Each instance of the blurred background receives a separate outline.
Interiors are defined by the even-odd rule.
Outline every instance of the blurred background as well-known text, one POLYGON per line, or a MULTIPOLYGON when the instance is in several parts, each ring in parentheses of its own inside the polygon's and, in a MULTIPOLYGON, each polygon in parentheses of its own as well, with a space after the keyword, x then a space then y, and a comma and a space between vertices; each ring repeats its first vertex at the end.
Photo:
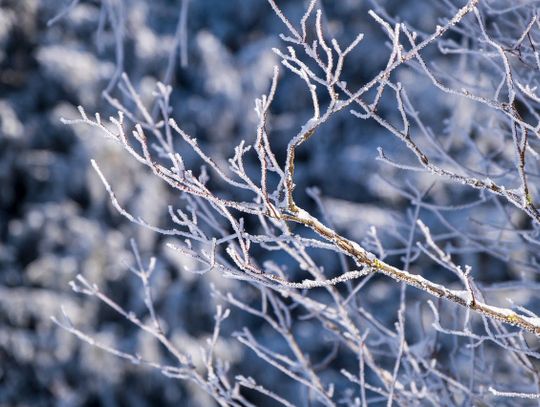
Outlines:
MULTIPOLYGON (((164 247, 173 240, 133 225, 115 211, 102 184, 88 163, 96 159, 123 206, 153 224, 167 226, 167 206, 176 202, 179 197, 114 144, 87 126, 61 124, 60 118, 78 118, 77 105, 82 105, 90 115, 99 110, 104 118, 115 112, 102 96, 104 91, 117 95, 118 74, 125 71, 149 107, 158 81, 172 84, 172 116, 216 158, 224 163, 240 140, 254 141, 256 124, 253 99, 268 91, 273 68, 280 60, 271 50, 279 46, 283 25, 265 0, 191 0, 187 9, 186 44, 175 43, 182 2, 178 0, 80 0, 0 0, 0 406, 210 406, 214 402, 193 384, 166 378, 158 372, 130 364, 91 347, 54 325, 49 318, 59 315, 63 305, 75 326, 103 342, 146 355, 159 354, 158 346, 97 301, 72 293, 69 283, 78 273, 101 286, 110 296, 136 312, 144 310, 140 285, 127 268, 134 262, 129 239, 135 239, 146 262, 151 255, 158 257, 153 286, 159 309, 175 341, 195 355, 212 330, 215 305, 210 286, 223 290, 250 291, 240 282, 222 279, 216 272, 198 276, 188 272, 198 265, 164 247)), ((360 242, 372 224, 384 232, 381 238, 390 245, 399 242, 399 222, 405 218, 409 199, 383 180, 405 181, 403 173, 375 159, 379 145, 391 156, 398 157, 404 149, 372 121, 359 121, 344 111, 323 127, 318 138, 298 151, 297 192, 316 185, 337 229, 360 242)), ((346 45, 360 32, 365 33, 364 43, 349 58, 342 75, 354 89, 385 66, 389 51, 383 30, 366 13, 375 4, 361 0, 320 1, 328 34, 346 45)), ((288 140, 310 116, 311 102, 304 83, 292 75, 283 73, 272 111, 271 142, 281 161, 288 140)), ((272 337, 259 322, 234 311, 216 351, 230 361, 233 371, 244 375, 265 373, 266 380, 294 401, 298 396, 286 377, 263 363, 229 334, 245 325, 270 342, 272 337)), ((443 1, 379 1, 391 16, 397 16, 419 30, 432 31, 440 18, 449 14, 443 1)), ((415 86, 410 96, 423 95, 418 106, 430 108, 424 120, 437 132, 456 104, 434 92, 428 99, 429 81, 417 81, 414 71, 402 71, 401 80, 415 86)), ((377 308, 380 319, 394 322, 399 286, 376 281, 365 306, 377 308)), ((462 256, 469 264, 486 266, 481 281, 506 281, 517 273, 495 256, 470 253, 462 256)), ((298 23, 306 8, 304 0, 278 1, 290 20, 298 23)), ((466 101, 455 114, 456 132, 469 126, 475 111, 466 101)), ((436 186, 431 190, 440 203, 471 194, 436 186)), ((339 273, 339 259, 324 253, 314 254, 330 273, 339 273)), ((378 112, 396 118, 395 101, 383 98, 378 112)), ((300 192, 297 200, 307 208, 317 209, 307 194, 300 192)), ((199 165, 195 155, 185 150, 186 166, 199 165)), ((431 185, 429 179, 415 178, 422 191, 431 185)), ((302 335, 314 336, 313 327, 307 325, 302 335)), ((449 56, 439 58, 442 65, 454 62, 449 56)), ((214 187, 227 193, 227 186, 217 183, 214 187)), ((467 220, 458 216, 452 220, 457 225, 467 220)), ((518 292, 521 302, 533 300, 518 292)), ((258 406, 269 402, 253 399, 258 406)))

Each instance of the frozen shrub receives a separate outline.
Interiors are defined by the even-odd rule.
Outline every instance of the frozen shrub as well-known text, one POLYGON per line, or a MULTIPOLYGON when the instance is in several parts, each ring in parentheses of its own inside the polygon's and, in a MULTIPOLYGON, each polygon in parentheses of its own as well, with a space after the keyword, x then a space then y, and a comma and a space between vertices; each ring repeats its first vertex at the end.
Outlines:
MULTIPOLYGON (((85 314, 79 310, 72 321, 69 308, 53 321, 88 345, 81 360, 93 376, 105 365, 104 381, 119 384, 130 374, 111 355, 164 375, 169 390, 178 378, 178 392, 163 398, 168 402, 241 406, 260 405, 534 405, 540 398, 538 363, 538 255, 540 223, 538 94, 540 27, 534 1, 442 1, 434 8, 415 2, 371 2, 371 11, 347 2, 268 2, 239 17, 241 30, 262 20, 280 24, 280 35, 262 41, 264 24, 249 39, 239 40, 228 21, 202 28, 188 24, 208 8, 232 17, 242 7, 239 2, 179 2, 176 25, 151 32, 139 27, 146 9, 142 2, 99 2, 98 45, 115 64, 103 94, 110 117, 79 106, 79 117, 63 119, 64 123, 86 129, 83 138, 101 134, 114 146, 110 165, 106 154, 90 162, 116 213, 129 222, 116 221, 122 233, 110 232, 108 249, 123 255, 131 278, 114 269, 100 274, 100 263, 90 265, 70 283, 75 292, 89 296, 90 317, 101 327, 89 332, 79 325, 85 314), (152 64, 150 43, 156 45, 162 68, 152 64), (138 169, 126 176, 118 162, 138 169), (125 240, 125 233, 139 234, 128 245, 125 240), (155 38, 166 30, 170 35, 162 43, 155 38), (254 94, 254 110, 247 109, 254 94)), ((60 21, 74 10, 68 9, 52 21, 60 21)), ((95 71, 91 84, 103 78, 95 71)))

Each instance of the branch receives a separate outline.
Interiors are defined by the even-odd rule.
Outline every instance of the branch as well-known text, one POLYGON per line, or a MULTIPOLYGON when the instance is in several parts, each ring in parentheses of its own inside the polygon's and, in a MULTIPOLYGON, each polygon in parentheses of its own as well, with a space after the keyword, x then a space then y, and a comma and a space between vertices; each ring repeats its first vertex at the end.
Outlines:
POLYGON ((375 272, 379 272, 405 284, 419 289, 433 296, 446 299, 454 303, 472 310, 488 318, 497 320, 513 326, 516 326, 540 337, 540 318, 528 317, 517 313, 509 309, 492 306, 480 301, 470 301, 469 291, 453 290, 419 276, 400 269, 381 261, 354 241, 349 240, 323 224, 300 207, 291 214, 284 215, 284 219, 301 224, 309 228, 327 240, 332 242, 347 254, 360 266, 367 266, 375 272))

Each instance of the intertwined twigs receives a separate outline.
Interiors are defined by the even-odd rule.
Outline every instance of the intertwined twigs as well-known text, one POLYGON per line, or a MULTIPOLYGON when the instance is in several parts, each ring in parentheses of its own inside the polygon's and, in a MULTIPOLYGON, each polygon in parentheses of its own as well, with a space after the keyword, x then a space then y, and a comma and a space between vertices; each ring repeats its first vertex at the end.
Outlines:
MULTIPOLYGON (((470 308, 490 318, 494 318, 509 324, 517 326, 540 336, 540 320, 515 313, 510 310, 492 307, 477 300, 461 291, 454 291, 433 283, 420 276, 399 269, 380 261, 357 244, 343 237, 325 226, 318 220, 297 206, 292 197, 295 150, 315 133, 316 128, 322 124, 333 114, 355 102, 363 108, 368 116, 377 117, 383 124, 385 120, 377 116, 373 108, 369 107, 359 98, 380 82, 384 88, 384 82, 391 72, 401 64, 417 57, 421 62, 420 51, 438 38, 475 9, 479 22, 481 18, 475 8, 477 1, 471 1, 457 12, 445 26, 437 28, 436 32, 417 45, 412 34, 403 25, 397 24, 395 30, 378 18, 387 29, 393 43, 393 51, 386 69, 356 92, 350 92, 343 86, 336 90, 336 85, 340 80, 342 60, 348 51, 342 54, 337 43, 333 42, 334 50, 326 44, 321 30, 320 11, 317 15, 317 29, 318 41, 311 45, 306 42, 305 21, 313 7, 314 1, 303 20, 301 34, 293 27, 274 2, 270 1, 274 9, 289 29, 293 37, 283 37, 287 41, 302 46, 308 55, 312 57, 326 73, 326 78, 319 78, 300 61, 290 49, 290 55, 279 54, 284 58, 284 64, 307 81, 312 90, 311 80, 325 85, 332 100, 322 117, 319 112, 318 103, 314 95, 314 116, 304 127, 300 133, 289 143, 286 168, 287 209, 292 215, 285 215, 285 219, 307 226, 338 247, 362 265, 432 294, 470 308), (404 30, 414 48, 404 54, 399 40, 399 30, 404 30), (317 52, 317 44, 326 52, 327 61, 323 62, 317 52), (332 55, 333 50, 341 57, 334 71, 332 55), (344 91, 348 99, 339 101, 338 90, 344 91), (292 67, 291 62, 297 63, 298 67, 292 67)), ((506 191, 503 187, 477 179, 466 177, 450 172, 430 163, 428 158, 413 141, 409 133, 407 119, 405 119, 405 131, 391 129, 416 155, 421 165, 434 174, 444 176, 456 181, 461 181, 476 188, 488 189, 493 192, 502 195, 515 205, 522 209, 536 221, 540 221, 540 215, 530 199, 524 170, 527 129, 524 129, 521 146, 516 146, 520 154, 519 164, 522 187, 522 194, 506 191)), ((512 118, 522 123, 521 119, 514 110, 512 118)), ((503 110, 503 104, 486 101, 503 110)), ((508 80, 511 81, 510 69, 506 67, 508 80)), ((514 104, 514 97, 511 93, 509 103, 514 104)))
MULTIPOLYGON (((438 399, 427 391, 430 384, 417 378, 426 372, 473 400, 479 397, 472 386, 465 386, 430 363, 427 355, 414 353, 405 341, 405 286, 414 287, 434 297, 444 299, 482 315, 487 335, 475 335, 469 329, 469 315, 462 331, 445 329, 439 322, 438 308, 431 302, 437 332, 471 338, 472 347, 489 340, 517 355, 519 362, 537 378, 530 359, 539 356, 524 345, 523 331, 540 337, 540 319, 530 310, 491 306, 486 302, 480 286, 475 283, 469 266, 459 266, 420 219, 420 209, 430 210, 444 222, 440 212, 448 209, 425 203, 422 192, 408 198, 416 206, 406 244, 403 268, 395 267, 387 260, 375 230, 371 233, 377 253, 337 232, 327 219, 323 222, 301 207, 295 199, 295 168, 297 151, 340 111, 355 107, 350 113, 362 120, 372 120, 397 138, 416 160, 413 165, 394 162, 381 148, 378 155, 381 160, 400 169, 425 173, 444 182, 462 184, 484 193, 480 199, 468 206, 484 203, 491 195, 496 205, 510 204, 526 215, 533 228, 540 226, 540 215, 536 207, 528 159, 537 157, 531 138, 538 138, 540 123, 535 107, 540 101, 532 88, 517 81, 509 56, 512 52, 528 64, 535 62, 540 70, 540 60, 531 39, 534 60, 520 48, 538 20, 534 15, 511 49, 494 39, 477 7, 480 0, 473 0, 453 12, 453 16, 429 34, 419 34, 374 12, 369 13, 389 37, 391 52, 385 67, 358 89, 352 89, 341 79, 346 58, 363 40, 360 34, 345 48, 325 34, 322 9, 314 12, 317 1, 311 1, 297 29, 274 0, 268 1, 289 32, 281 38, 287 45, 286 51, 275 49, 284 67, 305 82, 312 102, 313 115, 290 140, 287 146, 285 163, 281 166, 271 146, 269 132, 270 109, 278 88, 279 69, 275 68, 269 93, 256 101, 256 112, 259 120, 253 145, 240 142, 226 168, 205 152, 203 147, 172 118, 169 104, 171 88, 162 84, 158 85, 157 104, 160 119, 147 110, 126 74, 121 77, 125 95, 134 107, 133 112, 118 100, 109 96, 110 103, 120 111, 118 117, 105 124, 98 115, 91 119, 80 107, 81 119, 65 121, 93 126, 123 147, 133 157, 180 194, 188 204, 180 208, 168 207, 172 229, 157 228, 124 209, 97 163, 92 164, 106 188, 115 208, 130 221, 159 233, 179 237, 184 241, 169 246, 201 264, 198 274, 217 270, 225 276, 248 281, 261 295, 261 309, 255 308, 230 294, 214 293, 221 300, 263 320, 276 331, 287 346, 292 356, 286 357, 266 349, 247 328, 237 334, 238 340, 251 349, 262 359, 307 388, 325 405, 335 405, 333 385, 326 385, 302 349, 294 333, 291 311, 285 300, 291 299, 334 336, 336 342, 359 356, 359 377, 347 371, 340 372, 361 388, 360 401, 365 406, 367 390, 387 399, 389 404, 424 398, 435 404, 438 399), (480 170, 462 165, 443 148, 431 130, 423 122, 403 84, 394 80, 395 72, 406 65, 423 73, 434 87, 447 94, 472 101, 502 117, 502 130, 511 136, 515 162, 512 168, 489 162, 503 173, 496 182, 480 170), (461 23, 467 18, 481 36, 482 44, 490 48, 489 62, 497 67, 502 79, 491 96, 449 86, 450 75, 444 77, 425 61, 422 53, 431 46, 440 45, 445 34, 452 30, 466 30, 461 23), (355 304, 355 294, 371 279, 381 273, 403 284, 396 331, 389 330, 355 304), (409 266, 421 252, 457 277, 462 289, 450 288, 411 271, 409 266), (285 253, 311 278, 294 283, 282 267, 271 262, 261 263, 253 253, 254 248, 285 253), (376 351, 367 345, 368 330, 359 329, 358 319, 367 320, 379 341, 388 345, 397 355, 392 369, 378 363, 376 351), (328 278, 309 252, 313 248, 337 253, 342 260, 343 273, 336 277, 328 278), (223 197, 210 186, 207 169, 228 187, 252 196, 252 200, 223 197), (175 138, 191 149, 205 166, 198 175, 186 166, 175 138), (385 118, 379 107, 388 92, 394 98, 399 124, 385 118), (424 391, 405 385, 399 373, 405 358, 412 375, 422 383, 424 391), (259 180, 246 170, 246 157, 252 149, 259 165, 259 180), (322 287, 331 300, 327 303, 309 295, 309 290, 322 287), (335 286, 364 278, 345 295, 335 286), (383 387, 371 386, 364 378, 367 367, 383 387), (321 240, 298 232, 293 224, 299 224, 315 233, 321 240), (413 249, 416 230, 421 232, 426 244, 413 249), (244 216, 248 216, 258 227, 247 229, 244 216), (518 333, 510 332, 498 322, 518 327, 518 333), (431 151, 419 141, 421 135, 432 145, 431 151), (321 91, 326 93, 327 103, 321 104, 321 91), (309 31, 308 24, 314 18, 314 32, 309 31), (348 270, 348 263, 354 264, 355 270, 348 270)), ((82 278, 75 287, 85 294, 95 296, 162 343, 175 357, 181 368, 147 362, 150 366, 161 369, 168 375, 191 378, 222 404, 249 405, 239 389, 247 386, 287 406, 288 401, 249 378, 239 377, 233 386, 226 380, 226 369, 218 369, 212 354, 221 324, 228 314, 218 308, 213 339, 206 353, 206 377, 200 374, 186 355, 178 353, 161 329, 149 294, 148 281, 150 273, 141 267, 134 273, 142 280, 153 325, 145 325, 82 278)), ((535 233, 521 233, 520 238, 538 246, 535 233)), ((67 322, 64 327, 87 341, 92 341, 67 322)), ((134 361, 140 359, 103 346, 108 351, 134 361)), ((492 247, 476 241, 481 250, 492 253, 492 247)), ((469 238, 446 225, 453 235, 469 238)))

